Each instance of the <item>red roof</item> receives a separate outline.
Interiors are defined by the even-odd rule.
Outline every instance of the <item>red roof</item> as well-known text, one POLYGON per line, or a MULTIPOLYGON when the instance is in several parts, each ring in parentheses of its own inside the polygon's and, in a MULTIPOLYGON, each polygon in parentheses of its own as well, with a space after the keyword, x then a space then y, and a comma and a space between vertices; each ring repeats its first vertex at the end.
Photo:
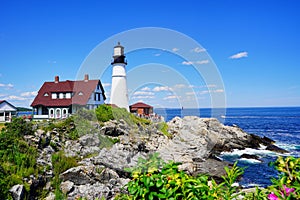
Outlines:
POLYGON ((101 90, 105 100, 105 98, 104 91, 102 86, 100 80, 93 80, 83 81, 85 80, 77 81, 72 81, 66 80, 68 81, 52 82, 45 82, 40 89, 37 95, 31 105, 33 107, 40 105, 47 106, 47 107, 62 106, 69 106, 73 104, 82 105, 86 105, 92 93, 96 88, 99 83, 101 90), (58 99, 52 99, 52 93, 69 93, 67 92, 73 93, 72 97, 69 99, 62 99, 56 98, 58 99), (79 95, 79 93, 81 93, 84 95, 79 95), (45 96, 46 93, 49 94, 45 96))
POLYGON ((147 104, 141 102, 137 102, 139 103, 136 103, 132 105, 130 105, 131 110, 133 108, 153 108, 153 107, 147 104))

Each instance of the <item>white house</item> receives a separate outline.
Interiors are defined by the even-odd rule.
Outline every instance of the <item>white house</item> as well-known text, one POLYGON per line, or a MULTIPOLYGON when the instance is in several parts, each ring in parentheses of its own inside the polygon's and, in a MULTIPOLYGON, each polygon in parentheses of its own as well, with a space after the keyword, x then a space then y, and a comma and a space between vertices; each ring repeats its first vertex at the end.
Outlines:
POLYGON ((17 109, 17 108, 5 100, 0 100, 0 122, 11 122, 12 117, 16 115, 17 109))
POLYGON ((103 104, 106 98, 103 87, 100 80, 89 80, 89 76, 87 74, 84 76, 84 80, 72 81, 69 80, 65 81, 60 81, 58 76, 55 76, 54 82, 45 82, 39 90, 37 95, 31 105, 34 109, 37 114, 33 116, 33 119, 56 119, 67 118, 71 114, 76 112, 79 108, 94 109, 103 104))

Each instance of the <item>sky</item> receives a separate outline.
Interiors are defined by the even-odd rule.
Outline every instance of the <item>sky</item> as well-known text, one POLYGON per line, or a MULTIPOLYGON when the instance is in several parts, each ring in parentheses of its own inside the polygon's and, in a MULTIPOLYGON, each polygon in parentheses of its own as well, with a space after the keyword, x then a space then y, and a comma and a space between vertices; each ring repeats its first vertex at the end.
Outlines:
POLYGON ((90 77, 100 79, 105 88, 108 104, 110 95, 111 77, 111 63, 114 44, 119 40, 124 47, 128 64, 126 68, 128 73, 127 79, 130 104, 141 101, 157 107, 245 107, 300 106, 300 36, 300 17, 299 13, 300 1, 294 0, 261 1, 257 0, 223 0, 147 1, 105 1, 81 0, 9 1, 0 2, 0 99, 4 99, 16 106, 30 107, 31 102, 44 82, 54 80, 54 76, 59 75, 61 80, 73 80, 83 78, 82 73, 91 73, 90 77), (158 35, 151 33, 158 30, 158 35), (91 71, 89 64, 94 66, 91 71))

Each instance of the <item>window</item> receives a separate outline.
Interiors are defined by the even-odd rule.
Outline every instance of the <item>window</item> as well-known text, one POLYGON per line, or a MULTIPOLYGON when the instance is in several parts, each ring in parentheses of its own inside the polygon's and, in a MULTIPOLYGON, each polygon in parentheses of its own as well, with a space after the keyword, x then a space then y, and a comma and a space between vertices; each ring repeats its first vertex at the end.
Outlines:
POLYGON ((52 99, 56 99, 57 98, 57 94, 56 93, 52 93, 52 99))
POLYGON ((80 96, 84 95, 82 94, 84 93, 80 91, 78 94, 80 96))
POLYGON ((47 93, 44 93, 45 98, 46 97, 50 95, 46 92, 47 93))
POLYGON ((59 98, 62 99, 64 98, 64 93, 59 93, 59 98))
POLYGON ((71 93, 66 93, 66 97, 64 98, 70 99, 71 97, 71 93))

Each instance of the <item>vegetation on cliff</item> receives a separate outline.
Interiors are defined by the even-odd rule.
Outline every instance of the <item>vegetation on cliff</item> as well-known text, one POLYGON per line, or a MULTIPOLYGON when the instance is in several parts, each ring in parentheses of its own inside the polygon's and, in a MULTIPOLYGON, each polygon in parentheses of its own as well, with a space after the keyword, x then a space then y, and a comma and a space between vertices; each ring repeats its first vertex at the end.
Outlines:
MULTIPOLYGON (((85 142, 95 142, 87 139, 86 134, 95 135, 101 141, 97 144, 97 148, 104 150, 115 147, 119 145, 124 147, 124 143, 115 145, 115 143, 120 142, 119 137, 101 134, 101 128, 108 129, 108 124, 118 124, 118 126, 112 127, 116 129, 120 127, 118 123, 124 121, 127 125, 120 131, 129 130, 147 130, 155 127, 159 130, 161 138, 167 138, 160 133, 162 133, 172 139, 172 135, 166 123, 151 124, 149 120, 139 118, 132 114, 128 113, 125 109, 114 108, 104 105, 93 111, 81 110, 76 114, 64 120, 59 120, 36 122, 32 122, 19 118, 13 119, 12 123, 7 123, 0 133, 0 199, 12 199, 9 189, 16 184, 24 185, 28 197, 33 191, 36 198, 41 199, 45 198, 49 193, 49 188, 45 190, 45 184, 40 188, 32 188, 33 181, 46 174, 51 170, 50 180, 51 186, 50 190, 54 193, 56 199, 65 199, 66 195, 61 190, 61 183, 60 174, 73 167, 80 167, 82 159, 89 158, 88 154, 84 155, 77 152, 71 156, 67 154, 66 143, 73 144, 77 144, 85 138, 85 142), (40 156, 41 152, 47 148, 51 150, 48 165, 39 164, 45 158, 40 156)), ((287 157, 285 158, 280 157, 272 165, 281 174, 278 178, 273 180, 273 184, 267 188, 258 188, 253 192, 244 193, 236 184, 237 178, 242 174, 243 170, 235 165, 231 168, 226 168, 226 173, 221 182, 217 182, 212 178, 206 175, 191 176, 179 169, 179 163, 171 162, 166 163, 156 154, 150 154, 147 159, 140 158, 136 167, 128 169, 131 175, 131 179, 124 189, 123 193, 119 193, 116 199, 233 199, 238 196, 248 199, 300 199, 300 158, 287 157)), ((104 175, 108 171, 102 170, 98 174, 104 175)), ((121 173, 110 166, 110 168, 116 170, 111 174, 121 173)), ((103 155, 98 158, 103 160, 103 155)), ((122 177, 126 174, 122 172, 122 177)), ((123 138, 127 136, 124 133, 123 138)))

